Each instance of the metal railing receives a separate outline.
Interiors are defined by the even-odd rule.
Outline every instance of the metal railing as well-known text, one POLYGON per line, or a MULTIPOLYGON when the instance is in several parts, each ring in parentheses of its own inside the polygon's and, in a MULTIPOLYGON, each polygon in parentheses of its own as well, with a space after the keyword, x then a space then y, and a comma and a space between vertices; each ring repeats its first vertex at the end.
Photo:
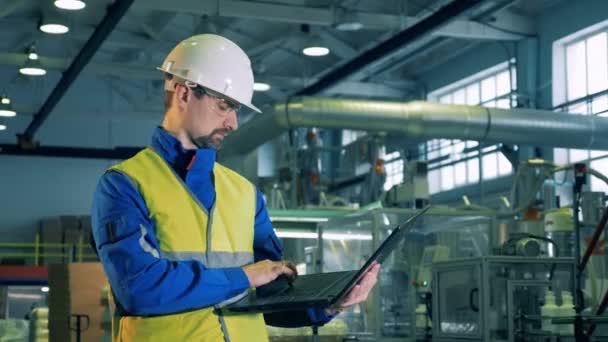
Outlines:
POLYGON ((84 242, 83 236, 79 238, 78 242, 74 243, 42 243, 40 240, 40 234, 37 232, 34 242, 0 242, 0 259, 11 258, 22 258, 28 260, 33 260, 33 265, 37 266, 41 264, 42 259, 46 264, 48 260, 59 259, 63 262, 76 262, 95 261, 99 259, 89 244, 84 242))

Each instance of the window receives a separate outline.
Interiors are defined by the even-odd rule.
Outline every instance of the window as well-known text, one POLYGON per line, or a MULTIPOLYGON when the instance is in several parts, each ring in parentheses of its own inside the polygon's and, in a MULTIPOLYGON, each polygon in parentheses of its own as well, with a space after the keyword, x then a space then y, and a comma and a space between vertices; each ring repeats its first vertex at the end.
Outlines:
MULTIPOLYGON (((486 146, 480 147, 477 141, 467 141, 443 139, 429 140, 425 145, 426 151, 426 158, 429 163, 429 190, 431 194, 469 184, 476 183, 480 180, 480 164, 481 166, 481 179, 486 180, 510 174, 512 170, 511 164, 499 150, 500 145, 486 146)), ((515 105, 516 101, 514 92, 516 87, 516 73, 513 60, 488 69, 470 77, 438 90, 429 95, 430 99, 449 104, 481 105, 490 107, 509 108, 515 105)))
POLYGON ((342 146, 346 146, 360 138, 366 135, 366 132, 364 131, 346 130, 342 130, 342 146))
POLYGON ((403 182, 404 163, 399 151, 397 151, 384 155, 386 178, 384 185, 384 190, 388 190, 394 186, 403 182))
MULTIPOLYGON (((605 23, 583 30, 561 40, 554 44, 554 73, 556 80, 554 84, 554 102, 560 103, 554 110, 570 113, 574 115, 589 115, 608 116, 608 23, 605 23)), ((606 170, 608 166, 608 151, 580 149, 571 149, 555 148, 554 153, 554 161, 559 164, 566 164, 578 162, 586 162, 592 168, 600 170, 606 170)), ((591 177, 591 191, 608 191, 608 186, 594 177, 591 177)))

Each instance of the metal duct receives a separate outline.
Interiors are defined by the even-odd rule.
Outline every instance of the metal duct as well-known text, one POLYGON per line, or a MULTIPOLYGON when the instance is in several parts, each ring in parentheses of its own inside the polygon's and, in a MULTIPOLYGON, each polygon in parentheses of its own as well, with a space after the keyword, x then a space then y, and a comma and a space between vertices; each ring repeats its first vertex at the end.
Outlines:
POLYGON ((595 116, 587 116, 528 109, 503 109, 475 106, 451 105, 421 101, 415 101, 406 103, 347 99, 338 99, 311 97, 298 97, 284 103, 275 104, 273 111, 259 114, 228 137, 222 150, 222 155, 243 154, 276 137, 289 128, 304 127, 330 128, 394 132, 401 133, 412 138, 425 139, 441 138, 483 141, 493 143, 503 143, 574 148, 608 149, 608 119, 595 116))

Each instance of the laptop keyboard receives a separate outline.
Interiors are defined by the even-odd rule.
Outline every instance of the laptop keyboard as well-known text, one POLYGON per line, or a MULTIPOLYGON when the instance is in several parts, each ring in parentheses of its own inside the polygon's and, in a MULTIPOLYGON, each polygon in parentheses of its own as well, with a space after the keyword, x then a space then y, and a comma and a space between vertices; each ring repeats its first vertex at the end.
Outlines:
POLYGON ((306 275, 296 278, 293 289, 293 294, 303 295, 307 294, 314 295, 318 295, 320 294, 353 272, 332 272, 330 273, 322 273, 306 275))
POLYGON ((283 293, 264 298, 257 297, 256 303, 263 304, 282 302, 288 302, 312 300, 324 294, 324 292, 338 283, 346 283, 354 273, 353 271, 347 271, 345 272, 337 272, 313 274, 300 276, 295 280, 293 286, 283 293))

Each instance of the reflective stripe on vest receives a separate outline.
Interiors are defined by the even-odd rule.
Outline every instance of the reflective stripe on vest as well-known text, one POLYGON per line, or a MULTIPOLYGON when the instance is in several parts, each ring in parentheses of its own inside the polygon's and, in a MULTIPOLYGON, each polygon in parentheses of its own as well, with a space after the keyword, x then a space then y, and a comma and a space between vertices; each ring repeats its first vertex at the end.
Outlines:
POLYGON ((205 253, 197 252, 161 252, 161 257, 174 261, 195 260, 207 265, 213 265, 212 267, 218 268, 229 267, 239 267, 246 264, 252 263, 254 260, 253 253, 245 252, 237 252, 233 253, 227 252, 215 252, 210 252, 205 253))
MULTIPOLYGON (((144 199, 155 227, 155 233, 160 246, 160 257, 176 261, 185 260, 196 260, 210 267, 238 267, 253 262, 253 241, 256 195, 254 186, 238 174, 216 163, 213 168, 216 199, 214 206, 208 213, 179 177, 153 149, 146 148, 135 156, 111 168, 128 176, 144 199)), ((198 310, 157 317, 120 317, 117 341, 229 341, 234 342, 249 341, 268 341, 263 315, 257 314, 219 316, 211 307, 198 310)))

